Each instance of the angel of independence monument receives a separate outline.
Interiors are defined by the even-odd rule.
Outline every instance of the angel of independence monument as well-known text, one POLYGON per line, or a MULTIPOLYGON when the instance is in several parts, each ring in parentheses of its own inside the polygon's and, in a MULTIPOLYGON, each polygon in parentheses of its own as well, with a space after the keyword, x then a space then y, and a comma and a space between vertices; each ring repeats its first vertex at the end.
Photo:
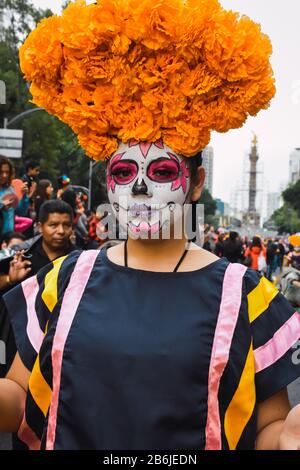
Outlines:
POLYGON ((254 231, 260 227, 260 215, 256 209, 257 183, 258 170, 257 169, 257 164, 259 157, 257 145, 258 141, 256 135, 253 136, 251 151, 249 155, 250 162, 249 183, 249 201, 248 212, 244 214, 243 223, 248 227, 246 228, 251 229, 254 231))

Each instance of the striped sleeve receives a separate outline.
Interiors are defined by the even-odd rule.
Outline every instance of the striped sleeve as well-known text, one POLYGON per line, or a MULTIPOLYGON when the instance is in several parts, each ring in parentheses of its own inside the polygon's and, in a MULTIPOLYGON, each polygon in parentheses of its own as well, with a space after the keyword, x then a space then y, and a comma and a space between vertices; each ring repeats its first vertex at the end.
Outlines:
POLYGON ((78 252, 73 252, 68 256, 62 257, 50 263, 35 275, 24 281, 6 294, 3 298, 11 320, 18 352, 25 366, 31 371, 36 361, 37 356, 42 345, 49 320, 59 300, 61 292, 66 286, 78 256, 78 252))
POLYGON ((255 380, 257 401, 261 402, 275 394, 292 382, 300 376, 300 315, 274 286, 274 285, 263 276, 259 275, 256 271, 248 269, 245 278, 245 283, 248 305, 248 309, 253 345, 255 368, 255 380))

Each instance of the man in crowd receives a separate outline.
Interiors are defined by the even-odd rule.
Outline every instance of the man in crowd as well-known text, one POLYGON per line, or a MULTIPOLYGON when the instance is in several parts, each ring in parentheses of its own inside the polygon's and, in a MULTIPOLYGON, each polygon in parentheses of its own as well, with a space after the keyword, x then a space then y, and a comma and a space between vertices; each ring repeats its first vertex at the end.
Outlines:
MULTIPOLYGON (((25 279, 34 275, 42 268, 52 261, 62 256, 69 254, 74 248, 70 240, 72 233, 72 210, 69 205, 62 201, 58 200, 52 200, 44 203, 41 208, 38 226, 40 234, 32 240, 31 247, 29 241, 18 246, 18 252, 14 257, 9 266, 9 272, 0 274, 0 283, 1 295, 25 279)), ((16 348, 11 328, 5 329, 7 338, 0 338, 7 343, 7 360, 5 365, 0 365, 0 376, 4 376, 6 372, 9 368, 16 352, 16 348)), ((1 297, 0 306, 0 324, 9 323, 3 302, 1 297)), ((1 271, 1 262, 0 264, 0 273, 1 271)))

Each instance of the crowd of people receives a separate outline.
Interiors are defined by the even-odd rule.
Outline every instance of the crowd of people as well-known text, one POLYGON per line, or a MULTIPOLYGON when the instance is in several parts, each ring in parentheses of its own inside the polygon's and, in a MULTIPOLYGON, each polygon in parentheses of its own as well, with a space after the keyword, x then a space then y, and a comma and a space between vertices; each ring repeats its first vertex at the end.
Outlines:
POLYGON ((58 178, 56 184, 56 191, 50 179, 39 179, 40 165, 30 161, 26 163, 24 174, 19 178, 15 178, 15 171, 11 161, 4 156, 0 156, 0 339, 6 343, 6 363, 0 365, 0 377, 4 377, 11 365, 16 352, 16 346, 10 323, 3 301, 3 295, 21 282, 38 273, 40 269, 57 259, 68 254, 76 249, 84 249, 97 248, 105 241, 98 237, 98 230, 101 225, 101 215, 95 211, 90 211, 86 209, 87 197, 81 192, 75 191, 67 175, 63 175, 58 178))
MULTIPOLYGON (((15 178, 15 171, 11 161, 4 156, 0 156, 0 240, 1 244, 0 261, 9 257, 11 248, 15 246, 25 247, 27 251, 37 250, 37 241, 44 238, 45 210, 41 210, 46 202, 46 212, 50 214, 55 210, 59 213, 68 214, 70 219, 70 229, 62 231, 62 238, 67 237, 68 241, 73 248, 84 249, 98 249, 105 241, 105 237, 100 237, 106 229, 101 222, 104 214, 94 210, 87 210, 87 195, 74 189, 70 179, 67 175, 61 175, 54 185, 50 179, 39 179, 40 167, 38 163, 31 161, 25 162, 25 172, 19 179, 15 178)), ((251 239, 246 236, 241 236, 238 232, 221 227, 217 229, 207 224, 204 227, 204 241, 203 248, 221 258, 225 258, 232 263, 241 263, 264 274, 270 281, 275 282, 284 267, 291 267, 300 271, 300 247, 292 245, 287 237, 264 238, 257 234, 251 239)), ((0 289, 11 282, 7 263, 1 262, 0 267, 0 289)), ((45 256, 52 261, 53 257, 45 256)))
POLYGON ((224 257, 233 263, 241 263, 264 274, 270 281, 275 281, 282 271, 283 267, 291 267, 300 271, 300 247, 291 244, 288 236, 284 237, 264 238, 259 235, 254 235, 252 239, 246 236, 242 236, 236 231, 228 231, 223 228, 216 229, 212 226, 206 225, 205 230, 204 248, 220 257, 224 257))
MULTIPOLYGON (((54 190, 54 184, 48 179, 38 179, 40 172, 40 164, 30 161, 25 164, 25 173, 19 178, 15 178, 15 171, 10 160, 3 156, 0 156, 0 240, 2 244, 2 249, 7 247, 7 238, 14 240, 16 233, 18 239, 27 240, 32 238, 39 233, 40 212, 43 204, 47 201, 60 200, 66 203, 71 207, 72 213, 72 237, 76 246, 83 249, 92 248, 97 248, 102 241, 97 234, 96 228, 99 223, 101 218, 96 211, 87 210, 87 195, 74 189, 68 176, 63 174, 57 179, 54 190)), ((0 259, 4 254, 0 253, 0 259)))

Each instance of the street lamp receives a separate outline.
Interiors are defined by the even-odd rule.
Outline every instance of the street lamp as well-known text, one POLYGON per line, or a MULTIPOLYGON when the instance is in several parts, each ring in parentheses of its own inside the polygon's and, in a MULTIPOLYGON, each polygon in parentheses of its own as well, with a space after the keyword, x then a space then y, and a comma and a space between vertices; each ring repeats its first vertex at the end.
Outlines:
MULTIPOLYGON (((42 108, 37 107, 37 108, 30 109, 19 114, 13 118, 12 118, 9 122, 7 118, 4 118, 4 129, 7 129, 7 127, 13 124, 19 120, 37 111, 44 111, 44 109, 42 108)), ((92 186, 92 180, 93 170, 95 166, 96 166, 98 162, 93 162, 95 161, 90 160, 89 173, 89 195, 88 208, 90 211, 91 207, 92 186)))
POLYGON ((27 116, 28 115, 33 113, 33 112, 45 110, 42 108, 34 108, 29 110, 28 110, 19 114, 13 118, 12 118, 9 122, 7 118, 4 118, 4 129, 5 129, 12 124, 16 122, 20 119, 27 116))

